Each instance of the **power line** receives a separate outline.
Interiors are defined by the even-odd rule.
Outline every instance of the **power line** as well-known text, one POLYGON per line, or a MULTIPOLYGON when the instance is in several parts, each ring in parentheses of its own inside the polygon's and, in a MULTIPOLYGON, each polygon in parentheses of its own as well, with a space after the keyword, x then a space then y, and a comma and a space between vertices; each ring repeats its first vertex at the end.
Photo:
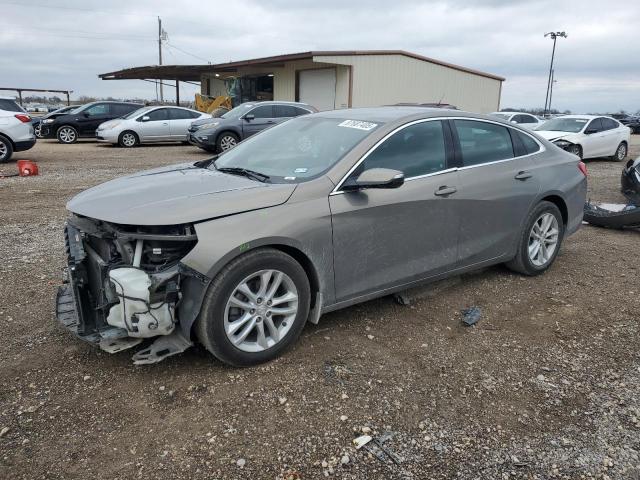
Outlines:
MULTIPOLYGON (((58 29, 31 27, 21 27, 21 26, 10 30, 24 31, 27 32, 32 32, 43 35, 51 35, 55 36, 57 34, 48 34, 45 32, 61 32, 60 35, 71 36, 74 34, 90 35, 91 37, 98 36, 103 36, 109 38, 117 39, 119 38, 152 40, 155 38, 151 36, 134 35, 111 32, 104 32, 76 30, 58 29)), ((88 38, 86 37, 78 37, 81 38, 88 38)), ((7 32, 11 34, 11 31, 7 32)))
MULTIPOLYGON (((127 38, 124 36, 119 36, 119 38, 114 38, 114 36, 109 34, 108 36, 83 35, 79 34, 75 35, 59 33, 37 32, 40 36, 68 38, 92 39, 101 40, 118 41, 122 40, 142 42, 149 42, 153 40, 149 39, 139 38, 135 37, 127 38)), ((26 30, 25 33, 34 32, 34 30, 26 30)), ((13 31, 19 33, 21 29, 18 29, 13 31)), ((2 32, 5 33, 12 33, 10 32, 2 32)))
POLYGON ((211 62, 210 60, 191 53, 184 50, 168 42, 165 42, 165 44, 185 54, 197 59, 204 61, 208 63, 212 63, 211 62))
POLYGON ((153 15, 135 12, 129 13, 125 13, 113 11, 102 11, 91 9, 84 8, 52 5, 42 4, 29 4, 18 2, 10 2, 2 1, 0 5, 8 5, 24 7, 39 8, 45 8, 59 10, 79 11, 96 14, 106 14, 126 16, 147 17, 156 17, 153 15))

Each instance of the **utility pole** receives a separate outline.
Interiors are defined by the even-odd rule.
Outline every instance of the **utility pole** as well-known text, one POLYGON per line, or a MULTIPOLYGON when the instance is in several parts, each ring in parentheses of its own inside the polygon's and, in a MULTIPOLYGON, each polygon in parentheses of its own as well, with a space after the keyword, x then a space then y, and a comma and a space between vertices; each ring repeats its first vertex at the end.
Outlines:
POLYGON ((552 98, 553 93, 554 85, 557 81, 555 78, 555 70, 552 70, 551 77, 551 85, 549 95, 548 109, 550 113, 551 112, 552 98))
POLYGON ((567 34, 563 31, 564 32, 549 32, 544 34, 544 37, 550 36, 553 41, 553 46, 547 87, 543 117, 545 117, 550 106, 550 91, 552 87, 552 81, 553 67, 556 45, 556 41, 557 37, 567 38, 567 34))
MULTIPOLYGON (((158 15, 158 49, 159 61, 159 65, 162 65, 162 40, 163 36, 162 23, 161 19, 158 15)), ((160 101, 162 103, 164 103, 163 94, 163 87, 162 80, 159 81, 160 101)))

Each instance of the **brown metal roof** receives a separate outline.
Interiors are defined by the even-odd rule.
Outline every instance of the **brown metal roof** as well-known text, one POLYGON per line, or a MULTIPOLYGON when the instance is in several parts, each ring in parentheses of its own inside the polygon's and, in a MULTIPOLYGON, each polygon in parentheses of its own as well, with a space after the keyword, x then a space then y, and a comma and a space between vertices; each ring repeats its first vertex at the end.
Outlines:
POLYGON ((99 78, 106 80, 143 79, 178 80, 183 81, 195 81, 199 82, 203 73, 211 72, 214 67, 213 65, 155 65, 147 66, 135 67, 107 73, 99 74, 99 78))
POLYGON ((285 62, 312 58, 318 56, 345 56, 368 55, 400 55, 458 70, 464 72, 497 80, 504 81, 503 77, 445 62, 402 50, 354 50, 352 51, 312 51, 266 57, 208 65, 171 65, 136 67, 98 75, 102 79, 106 80, 125 79, 160 79, 190 81, 199 81, 202 73, 233 71, 240 67, 252 66, 279 67, 285 62))

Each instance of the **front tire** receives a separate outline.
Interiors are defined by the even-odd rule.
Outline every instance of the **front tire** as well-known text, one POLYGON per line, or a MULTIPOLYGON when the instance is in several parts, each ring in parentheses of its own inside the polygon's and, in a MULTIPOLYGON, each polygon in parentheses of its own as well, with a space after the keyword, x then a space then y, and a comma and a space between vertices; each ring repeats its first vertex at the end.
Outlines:
POLYGON ((506 264, 508 268, 519 273, 530 276, 539 275, 548 269, 553 263, 559 251, 563 238, 565 228, 561 212, 555 204, 547 201, 542 201, 529 213, 523 230, 519 238, 516 257, 506 264))
POLYGON ((216 146, 219 153, 229 150, 235 147, 239 141, 239 137, 235 134, 231 132, 224 132, 220 134, 216 141, 216 146))
POLYGON ((0 136, 0 163, 4 163, 8 162, 11 158, 13 153, 13 146, 7 138, 0 136))
POLYGON ((138 137, 136 133, 131 131, 125 131, 120 134, 118 138, 118 146, 125 148, 131 148, 136 147, 140 143, 138 137))
POLYGON ((71 126, 66 125, 59 128, 56 135, 59 142, 65 144, 71 144, 76 142, 78 138, 78 133, 76 129, 71 126))
POLYGON ((628 149, 626 142, 621 142, 617 148, 615 153, 611 158, 615 161, 619 162, 624 161, 627 155, 628 149))
POLYGON ((280 355, 297 339, 305 325, 310 305, 310 286, 306 273, 299 263, 289 255, 273 248, 261 248, 237 258, 224 267, 212 282, 205 296, 195 329, 196 336, 206 349, 222 361, 233 366, 251 366, 271 360, 280 355))
POLYGON ((581 146, 577 144, 572 144, 567 151, 577 156, 582 160, 583 158, 583 151, 581 146))
POLYGON ((34 128, 34 136, 35 134, 36 138, 41 139, 43 138, 42 131, 42 127, 41 123, 38 123, 34 128))

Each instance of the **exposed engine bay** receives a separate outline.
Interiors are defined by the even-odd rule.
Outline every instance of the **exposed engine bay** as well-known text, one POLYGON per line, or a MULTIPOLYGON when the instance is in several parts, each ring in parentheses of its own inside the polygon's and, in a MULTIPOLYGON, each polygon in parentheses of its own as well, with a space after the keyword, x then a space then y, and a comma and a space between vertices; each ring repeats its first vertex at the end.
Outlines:
POLYGON ((176 326, 178 306, 182 298, 181 279, 188 274, 179 262, 195 245, 198 239, 191 224, 156 227, 139 227, 120 225, 73 215, 67 222, 65 232, 68 262, 64 285, 60 287, 57 299, 58 320, 82 339, 98 345, 103 350, 112 353, 136 346, 148 338, 158 337, 162 339, 134 355, 134 363, 154 363, 166 357, 183 351, 192 344, 176 326))

